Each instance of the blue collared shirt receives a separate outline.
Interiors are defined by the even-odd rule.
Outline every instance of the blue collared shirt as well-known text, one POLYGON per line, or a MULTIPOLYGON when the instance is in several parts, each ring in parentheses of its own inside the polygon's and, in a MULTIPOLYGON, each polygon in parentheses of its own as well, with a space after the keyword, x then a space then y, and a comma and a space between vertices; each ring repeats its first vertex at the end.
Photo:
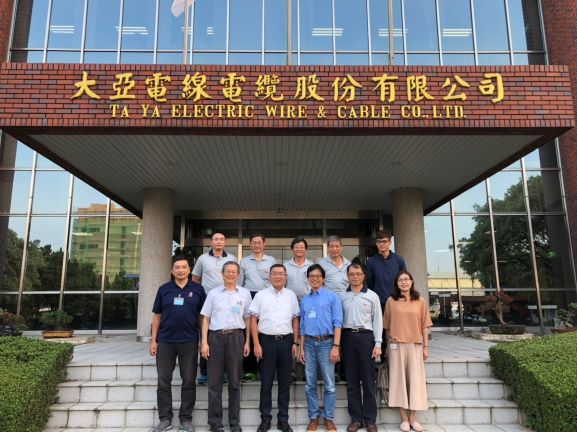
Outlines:
POLYGON ((381 304, 385 304, 392 293, 395 279, 400 271, 406 271, 406 265, 404 260, 401 256, 396 254, 391 251, 387 259, 380 254, 373 255, 367 262, 366 267, 366 283, 369 288, 378 294, 381 304))
POLYGON ((257 260, 253 254, 242 259, 240 263, 241 273, 239 281, 240 285, 252 292, 257 292, 270 287, 269 275, 270 267, 276 263, 276 259, 274 257, 264 254, 260 260, 257 260))
POLYGON ((342 328, 343 318, 343 312, 341 302, 337 294, 323 287, 316 292, 313 291, 301 300, 301 309, 300 334, 304 336, 317 336, 334 335, 334 328, 342 328))

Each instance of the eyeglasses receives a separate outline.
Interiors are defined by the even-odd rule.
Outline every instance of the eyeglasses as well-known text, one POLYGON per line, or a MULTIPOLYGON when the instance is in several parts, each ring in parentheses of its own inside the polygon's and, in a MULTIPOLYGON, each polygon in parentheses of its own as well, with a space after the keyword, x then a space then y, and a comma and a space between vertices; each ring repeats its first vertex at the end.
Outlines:
POLYGON ((320 274, 312 274, 308 275, 308 278, 317 279, 315 278, 320 278, 324 277, 320 274))
POLYGON ((376 240, 376 243, 379 244, 385 244, 390 242, 390 240, 388 239, 380 239, 376 240))
POLYGON ((359 273, 349 273, 348 276, 353 277, 361 277, 365 275, 361 272, 357 272, 359 273))
POLYGON ((398 282, 409 282, 412 280, 409 278, 400 278, 399 277, 398 282))

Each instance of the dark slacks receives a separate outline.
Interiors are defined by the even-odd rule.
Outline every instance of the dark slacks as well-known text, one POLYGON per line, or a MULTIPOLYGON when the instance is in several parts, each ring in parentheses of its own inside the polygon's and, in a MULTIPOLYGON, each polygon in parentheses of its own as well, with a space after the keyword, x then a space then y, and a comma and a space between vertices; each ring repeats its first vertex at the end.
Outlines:
POLYGON ((207 363, 208 381, 208 422, 210 426, 221 426, 223 414, 222 401, 222 393, 225 372, 228 383, 229 402, 228 409, 230 425, 239 425, 240 397, 240 385, 242 370, 243 352, 245 341, 244 330, 236 330, 228 334, 224 334, 217 332, 209 332, 208 340, 210 353, 207 363))
MULTIPOLYGON (((247 357, 243 358, 243 370, 244 374, 248 373, 252 373, 257 375, 259 367, 256 357, 254 354, 254 344, 251 338, 250 345, 250 351, 247 357)), ((250 291, 251 297, 253 300, 257 292, 250 291)))
POLYGON ((358 421, 367 424, 374 424, 376 421, 377 410, 376 401, 376 374, 374 361, 371 356, 374 348, 374 336, 372 332, 362 332, 356 333, 343 329, 341 340, 342 355, 347 377, 347 389, 348 411, 352 421, 358 421))
POLYGON ((292 333, 281 338, 260 334, 259 339, 263 352, 263 356, 260 362, 261 381, 259 410, 261 415, 261 420, 272 420, 271 409, 272 411, 272 390, 275 373, 277 373, 278 387, 278 422, 287 423, 289 417, 288 412, 290 397, 290 391, 292 364, 292 333))
POLYGON ((158 378, 157 387, 157 401, 159 416, 160 420, 165 419, 172 421, 173 416, 172 405, 172 388, 171 384, 177 358, 182 381, 181 396, 181 403, 179 411, 179 418, 181 422, 192 420, 192 411, 195 405, 196 399, 196 388, 195 379, 197 371, 198 343, 189 343, 181 344, 165 343, 159 342, 156 357, 157 374, 158 378))

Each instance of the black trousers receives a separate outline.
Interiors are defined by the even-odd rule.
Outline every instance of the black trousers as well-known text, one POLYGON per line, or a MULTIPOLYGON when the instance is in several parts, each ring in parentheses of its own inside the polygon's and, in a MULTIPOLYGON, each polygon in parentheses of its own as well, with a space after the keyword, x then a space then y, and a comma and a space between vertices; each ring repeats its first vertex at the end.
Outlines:
POLYGON ((192 411, 195 405, 196 399, 196 388, 195 379, 197 371, 198 343, 173 344, 159 342, 156 357, 157 374, 158 378, 157 387, 157 397, 158 413, 161 420, 165 419, 172 421, 173 416, 172 405, 172 388, 171 384, 177 358, 182 381, 181 396, 181 403, 179 411, 179 418, 181 422, 192 420, 192 411))
MULTIPOLYGON (((251 338, 250 345, 250 351, 248 356, 243 359, 243 371, 246 375, 246 373, 252 373, 256 375, 258 372, 259 366, 255 355, 254 354, 254 344, 251 338)), ((257 292, 250 291, 251 297, 253 300, 257 292)))
POLYGON ((348 411, 352 421, 358 421, 367 424, 375 424, 377 412, 376 399, 376 374, 374 361, 371 356, 374 348, 374 336, 372 332, 362 332, 356 333, 343 329, 341 340, 342 355, 346 373, 347 381, 347 389, 348 411))
POLYGON ((259 334, 259 339, 263 352, 263 356, 260 362, 261 381, 259 410, 261 415, 261 420, 272 420, 271 409, 272 411, 272 390, 275 373, 277 374, 278 386, 278 422, 288 422, 289 417, 288 412, 290 397, 290 391, 292 368, 292 334, 287 335, 280 339, 263 334, 259 334))
POLYGON ((229 419, 229 425, 239 425, 240 395, 240 385, 242 370, 243 353, 245 341, 245 337, 244 330, 239 329, 228 334, 224 334, 217 332, 209 332, 208 339, 210 354, 207 362, 208 382, 208 424, 211 426, 221 426, 223 414, 222 399, 222 394, 224 375, 226 373, 228 384, 229 403, 228 407, 229 419))

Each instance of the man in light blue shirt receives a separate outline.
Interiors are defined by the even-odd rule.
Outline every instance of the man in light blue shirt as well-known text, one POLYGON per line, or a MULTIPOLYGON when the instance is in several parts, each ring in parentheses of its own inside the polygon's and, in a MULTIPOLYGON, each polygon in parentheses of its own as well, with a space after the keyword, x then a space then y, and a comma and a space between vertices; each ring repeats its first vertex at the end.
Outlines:
POLYGON ((335 292, 338 296, 348 288, 347 268, 351 263, 348 259, 342 256, 342 241, 340 237, 333 235, 328 237, 327 246, 328 244, 329 255, 318 262, 325 269, 326 277, 324 284, 326 288, 335 292))
POLYGON ((270 267, 276 263, 276 259, 264 253, 265 245, 265 236, 259 233, 250 236, 250 245, 252 254, 242 259, 240 263, 241 271, 241 275, 239 280, 239 284, 250 291, 252 296, 257 292, 270 287, 269 275, 270 267))
POLYGON ((305 257, 308 247, 307 241, 301 237, 297 237, 291 241, 291 249, 293 253, 293 259, 284 262, 287 273, 287 279, 286 288, 294 292, 296 295, 299 301, 310 292, 310 286, 306 274, 308 267, 314 263, 305 257))

